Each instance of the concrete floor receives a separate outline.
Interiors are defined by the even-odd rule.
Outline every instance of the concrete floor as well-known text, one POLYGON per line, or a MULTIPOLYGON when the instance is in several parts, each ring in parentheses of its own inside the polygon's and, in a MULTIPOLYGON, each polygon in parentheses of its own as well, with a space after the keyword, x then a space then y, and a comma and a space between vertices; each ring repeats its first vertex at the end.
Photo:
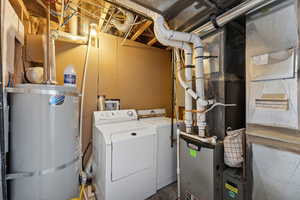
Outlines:
MULTIPOLYGON (((156 194, 146 200, 177 200, 177 183, 173 183, 175 184, 172 184, 158 191, 156 194)), ((96 198, 90 198, 90 200, 96 200, 96 198)))
POLYGON ((146 200, 176 200, 177 198, 177 183, 173 183, 175 184, 172 184, 160 190, 153 196, 146 200))

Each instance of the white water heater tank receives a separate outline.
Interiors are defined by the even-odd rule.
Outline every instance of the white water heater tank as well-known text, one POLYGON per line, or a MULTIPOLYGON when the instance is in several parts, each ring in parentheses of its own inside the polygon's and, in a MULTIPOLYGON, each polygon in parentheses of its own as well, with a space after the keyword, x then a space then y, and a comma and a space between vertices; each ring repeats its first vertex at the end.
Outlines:
POLYGON ((22 84, 14 88, 8 88, 7 90, 10 94, 11 115, 10 144, 10 155, 8 172, 7 176, 8 180, 10 197, 11 200, 66 200, 78 197, 79 189, 80 154, 79 143, 79 96, 75 88, 71 87, 50 85, 22 84))

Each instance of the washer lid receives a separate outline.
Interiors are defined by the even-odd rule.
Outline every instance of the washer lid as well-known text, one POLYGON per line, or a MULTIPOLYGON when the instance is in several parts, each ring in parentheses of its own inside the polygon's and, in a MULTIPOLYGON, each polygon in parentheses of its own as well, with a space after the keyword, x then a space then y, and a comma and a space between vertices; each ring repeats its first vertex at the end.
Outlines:
POLYGON ((95 127, 99 130, 99 133, 104 137, 106 144, 110 144, 113 142, 111 142, 113 135, 120 135, 129 131, 130 131, 149 130, 153 132, 154 135, 155 133, 155 128, 153 125, 139 121, 129 121, 131 122, 126 122, 111 124, 109 124, 99 125, 95 127))
MULTIPOLYGON (((153 117, 151 118, 145 118, 141 120, 141 121, 157 126, 162 126, 171 125, 171 118, 163 117, 153 117)), ((175 120, 174 119, 174 124, 176 124, 175 120)))
POLYGON ((155 162, 156 136, 155 132, 151 129, 144 129, 140 130, 127 131, 122 133, 112 135, 111 140, 112 138, 112 181, 118 181, 129 176, 148 169, 155 167, 155 162))

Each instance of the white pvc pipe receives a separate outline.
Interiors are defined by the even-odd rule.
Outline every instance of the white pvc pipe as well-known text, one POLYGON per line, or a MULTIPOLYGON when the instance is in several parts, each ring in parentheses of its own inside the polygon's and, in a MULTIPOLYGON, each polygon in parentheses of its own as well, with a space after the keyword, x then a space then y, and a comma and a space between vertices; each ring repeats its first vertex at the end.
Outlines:
MULTIPOLYGON (((195 34, 180 32, 168 29, 167 25, 163 16, 133 2, 129 0, 115 0, 115 2, 120 4, 128 8, 134 9, 136 11, 153 19, 154 25, 155 34, 159 42, 163 43, 162 44, 177 48, 180 48, 180 43, 193 43, 195 51, 196 61, 195 67, 196 69, 196 95, 192 97, 197 100, 197 111, 203 111, 208 103, 204 98, 204 93, 203 54, 203 48, 201 40, 199 36, 195 34), (180 42, 179 44, 175 41, 180 42)), ((188 90, 192 90, 192 69, 188 68, 187 67, 186 72, 187 85, 185 98, 186 105, 185 109, 189 111, 186 114, 186 124, 187 128, 191 127, 192 115, 192 101, 191 96, 188 90)), ((205 119, 205 113, 197 112, 197 124, 199 131, 199 136, 204 137, 206 124, 205 119)), ((185 65, 189 67, 192 63, 192 54, 187 53, 185 49, 185 65)))
POLYGON ((54 84, 58 83, 56 81, 56 63, 55 46, 55 41, 52 37, 50 40, 50 73, 49 78, 50 76, 50 82, 54 84))
MULTIPOLYGON (((186 130, 187 132, 191 132, 192 130, 192 112, 188 112, 192 110, 192 96, 197 97, 197 94, 191 89, 192 85, 192 82, 190 81, 192 77, 192 69, 190 68, 186 68, 185 71, 186 80, 190 82, 186 83, 187 82, 183 81, 181 74, 181 66, 179 53, 177 48, 175 51, 177 67, 177 71, 178 79, 180 83, 185 90, 185 108, 186 112, 185 113, 185 118, 186 130), (189 93, 189 92, 193 94, 192 95, 190 94, 189 93)), ((185 65, 191 65, 192 59, 192 49, 189 50, 191 51, 185 51, 185 56, 186 60, 185 61, 185 65)))
MULTIPOLYGON (((204 56, 203 47, 201 41, 199 37, 194 37, 194 41, 195 61, 195 68, 196 88, 197 94, 200 98, 198 99, 205 99, 204 88, 204 73, 203 54, 204 56)), ((205 113, 200 113, 205 110, 205 106, 202 105, 200 101, 196 101, 197 107, 197 111, 202 111, 197 113, 197 120, 198 132, 199 136, 204 137, 205 137, 206 120, 205 113)))
MULTIPOLYGON (((193 114, 191 111, 193 108, 193 104, 192 106, 193 101, 191 96, 189 95, 188 91, 185 91, 185 118, 186 132, 190 133, 192 132, 193 120, 193 114)), ((185 75, 188 88, 192 88, 192 77, 193 71, 192 73, 192 68, 185 68, 185 75)), ((185 52, 185 66, 191 66, 192 64, 192 55, 193 57, 192 51, 190 52, 185 52)))
MULTIPOLYGON (((154 31, 156 36, 161 43, 165 45, 170 46, 177 48, 183 49, 185 54, 185 65, 192 65, 192 49, 190 45, 184 42, 174 41, 165 39, 157 28, 158 27, 154 26, 154 31)), ((190 68, 186 68, 185 73, 187 83, 184 83, 185 91, 185 110, 192 110, 192 96, 197 99, 197 97, 196 93, 192 90, 192 69, 190 68)), ((193 122, 192 116, 192 112, 185 112, 185 120, 186 130, 189 134, 192 130, 192 126, 193 122)), ((180 76, 182 84, 184 82, 180 76)))
MULTIPOLYGON (((158 16, 156 17, 155 26, 159 33, 160 32, 162 36, 169 40, 174 40, 183 41, 189 43, 193 43, 195 52, 195 67, 196 83, 197 103, 197 111, 204 111, 205 109, 205 105, 203 105, 201 101, 197 101, 200 99, 200 100, 204 100, 205 99, 204 90, 204 81, 203 58, 203 45, 201 40, 200 37, 194 34, 175 31, 174 30, 170 30, 166 25, 164 18, 162 16, 158 16)), ((198 131, 199 136, 204 137, 205 137, 205 133, 206 121, 205 114, 201 113, 202 112, 197 112, 197 124, 199 132, 198 131)), ((186 69, 187 77, 191 77, 191 71, 186 69)), ((186 66, 190 65, 191 64, 185 62, 186 66)), ((186 81, 191 82, 191 79, 186 81)), ((191 109, 187 109, 186 107, 186 110, 193 110, 191 109)))

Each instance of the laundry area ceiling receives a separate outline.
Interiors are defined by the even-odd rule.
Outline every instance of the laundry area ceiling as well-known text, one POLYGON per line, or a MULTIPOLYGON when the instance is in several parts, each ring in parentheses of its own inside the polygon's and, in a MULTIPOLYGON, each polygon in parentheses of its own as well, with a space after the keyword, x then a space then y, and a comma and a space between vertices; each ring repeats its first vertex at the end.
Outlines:
MULTIPOLYGON (((79 35, 86 35, 88 32, 88 26, 85 24, 93 23, 97 24, 102 32, 103 32, 146 44, 150 46, 153 46, 161 48, 167 48, 158 42, 154 34, 152 20, 146 18, 140 15, 134 15, 134 22, 130 28, 124 32, 120 31, 113 25, 112 21, 116 20, 124 23, 126 15, 114 1, 108 0, 72 0, 64 1, 65 13, 65 22, 59 22, 62 5, 62 0, 52 0, 56 3, 51 3, 52 14, 51 18, 52 24, 56 29, 60 23, 62 29, 68 32, 67 20, 71 20, 72 17, 77 16, 79 19, 79 35)), ((205 23, 213 19, 214 16, 217 16, 223 13, 244 1, 245 0, 131 0, 164 16, 168 22, 169 26, 173 29, 187 32, 191 31, 205 23)), ((37 20, 46 18, 45 7, 48 1, 40 0, 27 0, 24 1, 33 21, 44 24, 43 20, 37 20)), ((10 0, 12 4, 18 2, 17 0, 10 0)))
POLYGON ((210 20, 211 16, 218 15, 228 10, 244 1, 242 0, 132 0, 132 1, 163 15, 169 23, 171 27, 177 30, 185 31, 189 31, 195 28, 200 25, 205 23, 210 20))

